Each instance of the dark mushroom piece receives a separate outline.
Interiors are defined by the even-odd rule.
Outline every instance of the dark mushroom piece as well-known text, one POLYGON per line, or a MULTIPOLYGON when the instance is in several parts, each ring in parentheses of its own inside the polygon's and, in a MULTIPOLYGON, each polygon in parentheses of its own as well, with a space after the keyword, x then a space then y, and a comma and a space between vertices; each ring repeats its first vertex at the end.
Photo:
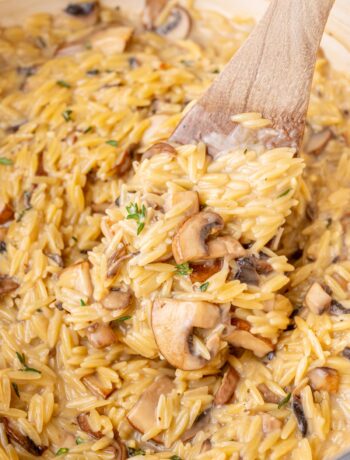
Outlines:
POLYGON ((47 449, 47 447, 45 446, 35 444, 33 440, 28 436, 23 434, 16 428, 12 425, 7 417, 0 417, 0 421, 4 426, 6 435, 8 439, 11 443, 14 442, 21 446, 26 451, 34 456, 38 457, 42 456, 47 449))
POLYGON ((15 290, 19 287, 19 285, 12 277, 5 275, 0 275, 0 296, 3 295, 7 294, 15 290))
POLYGON ((151 158, 156 155, 164 153, 167 153, 175 156, 177 153, 174 147, 169 144, 165 142, 160 142, 155 144, 146 150, 142 155, 142 160, 151 158))
POLYGON ((206 410, 199 415, 194 422, 193 425, 182 434, 181 439, 182 442, 187 442, 194 438, 195 435, 200 431, 204 430, 206 426, 210 423, 210 416, 211 418, 210 410, 206 410))
POLYGON ((345 347, 342 352, 342 354, 345 358, 350 359, 350 347, 345 347))
POLYGON ((292 409, 297 421, 298 428, 304 438, 307 435, 308 427, 307 419, 306 418, 304 412, 300 395, 293 395, 292 402, 292 409))
POLYGON ((90 343, 93 347, 98 349, 105 348, 111 345, 116 342, 116 336, 113 330, 109 325, 100 323, 96 323, 88 327, 87 334, 88 339, 90 343))
POLYGON ((156 28, 155 30, 158 34, 174 40, 179 40, 187 38, 190 34, 192 22, 191 17, 185 8, 177 5, 172 8, 165 22, 156 28))
POLYGON ((339 388, 339 382, 340 378, 337 370, 329 367, 316 367, 308 372, 308 376, 310 381, 310 385, 313 390, 318 391, 322 390, 327 391, 331 393, 336 393, 339 388))
POLYGON ((101 303, 103 307, 109 310, 121 310, 126 309, 129 305, 131 298, 131 290, 128 288, 125 292, 117 288, 111 288, 109 294, 102 299, 101 303))
POLYGON ((332 298, 318 282, 314 282, 309 289, 305 297, 304 302, 305 306, 309 308, 314 314, 322 314, 331 304, 332 298))
POLYGON ((132 157, 138 146, 138 144, 136 143, 132 143, 127 147, 126 147, 120 155, 117 160, 117 162, 113 169, 113 171, 116 175, 120 177, 127 173, 131 168, 132 164, 132 157))
POLYGON ((180 264, 191 261, 201 260, 210 254, 206 240, 209 236, 222 230, 224 226, 224 222, 221 216, 212 212, 202 211, 187 219, 178 230, 173 239, 172 246, 173 255, 177 264, 180 264))
POLYGON ((232 318, 232 327, 229 327, 223 338, 225 340, 229 343, 235 347, 241 348, 252 351, 256 356, 261 358, 274 350, 274 346, 271 341, 265 338, 255 335, 250 332, 250 324, 246 321, 236 318, 232 318))
POLYGON ((101 382, 97 375, 98 374, 92 374, 82 378, 82 381, 87 388, 96 396, 98 397, 102 397, 104 399, 108 398, 114 391, 115 389, 114 385, 110 386, 112 387, 104 387, 101 382))
POLYGON ((90 426, 88 419, 88 413, 82 413, 77 416, 77 421, 79 428, 90 436, 95 439, 101 439, 103 436, 102 432, 98 431, 98 432, 93 431, 90 426))
POLYGON ((210 277, 221 270, 222 266, 222 260, 218 259, 210 260, 204 262, 200 264, 191 264, 192 271, 190 275, 190 280, 191 278, 192 283, 197 282, 203 283, 205 281, 210 277))
POLYGON ((214 405, 220 405, 227 404, 232 398, 236 389, 240 376, 236 370, 231 366, 229 364, 228 368, 224 374, 221 384, 216 393, 214 399, 214 405))
POLYGON ((333 299, 332 300, 329 309, 329 314, 335 316, 347 314, 350 314, 350 309, 349 309, 345 307, 339 302, 333 299))
POLYGON ((257 386, 257 387, 263 398, 265 402, 269 403, 278 404, 279 404, 280 400, 280 397, 269 389, 264 383, 262 383, 257 386))
POLYGON ((126 249, 124 245, 120 246, 122 247, 116 249, 112 255, 108 258, 107 263, 107 278, 113 278, 118 272, 121 266, 122 262, 129 259, 135 255, 135 254, 132 253, 128 254, 126 253, 126 249))
POLYGON ((0 206, 0 225, 4 224, 14 219, 14 211, 11 205, 7 203, 0 206))
POLYGON ((72 3, 68 4, 66 8, 63 10, 68 14, 74 16, 80 17, 81 16, 86 16, 90 14, 94 11, 97 6, 97 2, 83 2, 79 3, 72 3))
POLYGON ((238 280, 249 285, 253 285, 258 286, 260 281, 260 275, 266 275, 273 271, 272 267, 266 260, 260 259, 253 255, 251 255, 246 257, 242 257, 236 260, 237 268, 233 278, 238 280))
POLYGON ((329 128, 325 128, 325 129, 316 133, 316 132, 311 131, 311 133, 309 138, 305 146, 305 153, 309 154, 318 155, 323 151, 332 137, 332 132, 329 128))

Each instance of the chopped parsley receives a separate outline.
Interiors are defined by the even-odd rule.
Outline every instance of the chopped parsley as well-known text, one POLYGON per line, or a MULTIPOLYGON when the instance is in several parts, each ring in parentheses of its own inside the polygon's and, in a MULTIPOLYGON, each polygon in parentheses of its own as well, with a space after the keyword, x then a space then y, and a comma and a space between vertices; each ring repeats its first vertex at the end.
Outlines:
POLYGON ((139 235, 143 229, 145 225, 146 211, 147 211, 145 205, 142 205, 139 209, 138 204, 134 203, 130 203, 126 208, 127 212, 128 212, 127 219, 132 219, 136 221, 137 225, 137 235, 139 235))
POLYGON ((81 437, 77 437, 76 440, 76 444, 79 445, 84 443, 85 442, 81 437))
POLYGON ((13 386, 14 391, 18 398, 20 398, 20 395, 18 385, 16 383, 12 383, 12 388, 13 386))
POLYGON ((183 276, 186 276, 192 273, 193 269, 190 267, 188 262, 180 264, 178 264, 176 266, 176 274, 183 276))
POLYGON ((106 144, 110 145, 114 147, 117 147, 118 145, 118 141, 114 140, 109 140, 105 142, 107 143, 106 144))
POLYGON ((207 289, 209 285, 209 282, 204 282, 206 283, 201 284, 199 288, 201 292, 205 292, 207 289))
POLYGON ((182 460, 181 457, 180 457, 177 455, 172 455, 169 460, 182 460))
POLYGON ((93 128, 94 127, 90 126, 86 128, 83 132, 85 134, 90 133, 88 132, 92 132, 93 128))
POLYGON ((11 159, 4 157, 0 157, 0 164, 3 165, 13 165, 13 161, 11 159))
POLYGON ((65 121, 68 122, 72 120, 71 116, 73 112, 71 111, 73 110, 68 109, 63 112, 62 111, 62 115, 65 121))
POLYGON ((132 316, 128 315, 124 316, 122 316, 116 319, 115 321, 119 322, 123 322, 128 320, 132 318, 132 316))
POLYGON ((35 372, 41 374, 41 371, 38 370, 34 368, 27 366, 25 358, 25 355, 18 352, 16 352, 16 355, 19 361, 22 365, 24 367, 20 370, 22 371, 31 372, 35 372))
POLYGON ((60 456, 68 453, 69 451, 69 449, 64 447, 59 449, 58 449, 56 453, 55 452, 55 456, 60 456))
POLYGON ((280 198, 286 196, 291 190, 290 188, 284 191, 284 192, 277 196, 279 197, 276 198, 280 198))
POLYGON ((82 306, 86 306, 86 304, 83 299, 80 299, 80 305, 82 306))
POLYGON ((63 80, 58 80, 57 82, 56 80, 56 84, 59 86, 66 88, 71 88, 71 85, 65 81, 63 80))
POLYGON ((146 454, 144 450, 139 448, 135 448, 127 447, 128 458, 129 457, 133 457, 138 455, 142 455, 143 456, 146 454))
POLYGON ((279 409, 285 406, 286 405, 287 405, 291 398, 291 393, 288 393, 285 398, 284 398, 279 402, 278 407, 279 409))

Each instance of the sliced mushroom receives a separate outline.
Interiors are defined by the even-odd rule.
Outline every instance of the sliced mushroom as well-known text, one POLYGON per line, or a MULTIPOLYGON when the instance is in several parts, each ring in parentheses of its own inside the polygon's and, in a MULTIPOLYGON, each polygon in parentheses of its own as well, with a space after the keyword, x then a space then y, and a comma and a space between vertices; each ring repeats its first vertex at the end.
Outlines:
POLYGON ((294 395, 292 401, 292 408, 295 416, 297 420, 297 424, 300 431, 303 437, 305 437, 307 433, 308 429, 308 424, 304 412, 300 395, 294 395))
POLYGON ((9 204, 2 204, 0 207, 0 225, 4 224, 14 219, 14 211, 11 205, 9 204))
POLYGON ((81 261, 83 262, 78 262, 68 267, 61 272, 59 276, 59 286, 73 289, 80 292, 83 295, 89 298, 92 296, 93 291, 92 280, 91 282, 89 262, 87 261, 81 261))
POLYGON ((133 32, 133 29, 129 27, 112 25, 106 28, 98 30, 93 33, 86 36, 77 41, 64 44, 63 46, 59 48, 56 54, 59 56, 70 56, 83 51, 86 49, 87 45, 93 49, 96 49, 101 51, 107 55, 122 53, 125 49, 130 39, 133 32))
POLYGON ((188 203, 188 208, 181 214, 185 217, 191 216, 199 212, 199 202, 198 193, 193 191, 184 191, 182 192, 175 192, 170 195, 166 200, 164 207, 166 212, 170 211, 173 207, 179 204, 183 204, 188 203))
POLYGON ((190 275, 190 280, 191 278, 192 283, 197 282, 203 283, 205 281, 210 277, 221 270, 222 266, 222 260, 219 259, 209 260, 201 264, 191 264, 192 271, 190 275))
POLYGON ((227 404, 232 398, 236 389, 240 376, 236 370, 231 366, 229 365, 224 375, 220 386, 215 395, 214 402, 215 405, 220 405, 227 404))
POLYGON ((207 245, 208 247, 208 255, 203 258, 205 259, 210 259, 221 258, 227 256, 235 259, 242 257, 246 254, 246 250, 243 247, 239 242, 239 241, 234 238, 230 236, 222 236, 208 241, 207 245))
POLYGON ((212 212, 202 211, 186 220, 173 238, 172 249, 175 260, 177 264, 181 264, 185 262, 200 260, 205 258, 209 253, 208 246, 206 243, 207 238, 211 235, 223 229, 224 223, 221 216, 212 212))
POLYGON ((15 290, 19 287, 19 285, 13 278, 6 275, 0 275, 0 296, 6 294, 7 294, 15 290))
POLYGON ((66 8, 64 9, 65 13, 69 14, 69 15, 78 17, 90 15, 97 7, 98 6, 97 2, 81 2, 79 3, 72 3, 68 4, 66 8))
POLYGON ((274 350, 274 346, 268 339, 254 335, 250 332, 246 330, 235 329, 223 337, 225 340, 235 347, 241 347, 245 349, 250 350, 258 357, 262 358, 263 357, 270 352, 274 350))
POLYGON ((263 414, 262 417, 262 427, 264 434, 268 434, 274 431, 281 429, 282 425, 281 421, 275 417, 268 414, 263 414))
POLYGON ((311 134, 305 146, 305 152, 308 154, 319 155, 326 146, 332 137, 332 133, 330 129, 329 128, 325 128, 325 129, 321 131, 316 133, 316 132, 311 131, 311 134))
POLYGON ((177 153, 174 147, 173 147, 169 144, 165 142, 160 142, 155 144, 146 150, 142 155, 142 160, 151 158, 156 155, 164 153, 167 153, 171 155, 177 155, 177 153))
POLYGON ((342 354, 345 358, 350 359, 350 347, 345 347, 342 352, 342 354))
POLYGON ((88 327, 87 333, 88 332, 87 336, 89 341, 93 347, 98 349, 107 347, 111 345, 116 342, 116 336, 112 328, 108 325, 99 323, 96 323, 88 327))
POLYGON ((210 450, 211 450, 212 446, 211 441, 208 439, 204 441, 201 448, 200 453, 206 452, 210 450))
POLYGON ((280 402, 280 397, 269 389, 264 383, 262 383, 257 386, 257 387, 263 398, 265 402, 270 403, 279 404, 280 402))
POLYGON ((88 413, 82 413, 77 416, 77 422, 79 426, 79 428, 90 436, 95 439, 101 439, 103 436, 102 432, 98 431, 98 432, 93 431, 90 426, 88 418, 88 413))
POLYGON ((18 444, 25 450, 32 455, 38 457, 42 456, 47 449, 47 447, 45 446, 35 444, 33 440, 30 437, 23 434, 16 428, 12 425, 7 417, 1 417, 0 421, 4 426, 6 435, 10 443, 14 442, 18 444))
POLYGON ((117 273, 120 267, 122 262, 130 258, 135 254, 129 253, 131 254, 126 254, 126 249, 124 245, 115 250, 115 252, 108 258, 107 263, 107 278, 113 278, 117 273))
POLYGON ((146 29, 151 30, 154 28, 154 25, 157 19, 166 5, 167 4, 167 0, 146 0, 145 8, 144 8, 142 20, 143 24, 144 25, 146 29))
POLYGON ((347 314, 350 314, 350 309, 345 307, 340 303, 337 301, 333 299, 332 298, 331 304, 329 308, 329 314, 335 316, 347 314))
MULTIPOLYGON (((155 427, 157 421, 156 416, 156 410, 160 396, 168 394, 175 388, 173 381, 169 378, 165 376, 162 376, 148 387, 142 394, 135 405, 132 408, 127 415, 127 419, 133 427, 142 433, 149 431, 154 425, 155 427)), ((153 439, 159 440, 159 436, 153 439)))
POLYGON ((113 171, 117 176, 121 177, 122 176, 130 170, 132 165, 132 157, 134 153, 138 146, 138 144, 136 143, 131 143, 120 155, 117 160, 117 162, 114 168, 113 167, 113 171))
POLYGON ((170 11, 166 20, 166 21, 155 29, 157 33, 173 40, 179 40, 184 39, 188 37, 190 33, 192 24, 191 17, 187 11, 187 10, 180 6, 174 6, 170 11))
POLYGON ((336 393, 339 388, 339 375, 338 371, 332 368, 328 367, 317 367, 308 372, 308 376, 310 381, 310 385, 314 391, 318 391, 323 390, 327 391, 331 393, 336 393))
POLYGON ((260 281, 259 275, 266 275, 273 271, 273 269, 267 261, 260 259, 253 255, 248 256, 240 258, 236 260, 237 265, 237 269, 234 275, 234 279, 237 279, 243 283, 250 285, 254 285, 258 286, 260 281))
POLYGON ((332 297, 328 294, 318 282, 314 282, 308 291, 306 295, 304 300, 305 306, 309 308, 313 313, 318 314, 322 314, 330 305, 332 301, 332 297))
POLYGON ((131 297, 131 290, 128 288, 125 292, 117 288, 112 288, 107 296, 104 297, 101 301, 102 306, 109 310, 121 310, 126 309, 129 305, 131 297))
POLYGON ((89 375, 82 378, 82 381, 87 388, 96 396, 98 397, 102 397, 104 399, 108 398, 113 392, 115 388, 114 388, 113 384, 111 387, 104 387, 96 374, 91 374, 93 375, 89 375))
POLYGON ((205 366, 208 361, 200 356, 195 356, 191 350, 193 334, 193 328, 196 327, 205 329, 214 328, 217 324, 219 320, 219 309, 216 305, 206 302, 196 301, 180 301, 172 299, 159 299, 154 302, 152 312, 152 327, 156 342, 161 353, 169 363, 175 367, 185 370, 192 370, 199 369, 205 366))
POLYGON ((193 424, 190 428, 185 431, 181 437, 181 441, 183 442, 187 442, 194 438, 194 437, 199 431, 203 431, 205 428, 210 423, 211 413, 210 415, 210 410, 206 410, 198 416, 193 424))

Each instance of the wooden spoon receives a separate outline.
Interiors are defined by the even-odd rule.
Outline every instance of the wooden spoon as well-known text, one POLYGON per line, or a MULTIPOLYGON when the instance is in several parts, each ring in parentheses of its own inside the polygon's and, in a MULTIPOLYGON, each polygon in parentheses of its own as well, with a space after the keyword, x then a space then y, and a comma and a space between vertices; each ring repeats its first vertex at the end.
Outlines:
POLYGON ((326 22, 334 0, 272 0, 267 11, 247 40, 204 94, 182 120, 169 140, 182 144, 201 141, 207 144, 209 153, 213 155, 220 150, 258 142, 269 148, 280 146, 299 147, 302 139, 317 53, 326 22), (269 127, 256 130, 248 130, 230 120, 232 115, 247 112, 259 112, 273 124, 269 127))

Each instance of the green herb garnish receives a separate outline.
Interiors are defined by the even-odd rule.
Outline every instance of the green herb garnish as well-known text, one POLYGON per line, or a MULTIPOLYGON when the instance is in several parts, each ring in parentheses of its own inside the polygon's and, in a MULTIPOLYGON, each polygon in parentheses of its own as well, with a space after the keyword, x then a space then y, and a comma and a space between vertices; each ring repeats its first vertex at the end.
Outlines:
POLYGON ((201 292, 205 292, 207 289, 209 285, 209 282, 206 282, 202 284, 202 286, 201 284, 199 288, 201 292))
POLYGON ((71 88, 71 85, 65 81, 63 80, 59 80, 55 82, 57 83, 56 84, 62 87, 67 88, 71 88))
POLYGON ((14 391, 18 398, 20 398, 20 395, 18 385, 16 383, 12 383, 12 388, 13 386, 14 391))
POLYGON ((139 210, 138 204, 134 203, 130 203, 130 205, 125 207, 128 213, 127 218, 128 219, 132 219, 136 221, 137 223, 137 235, 139 235, 143 229, 145 225, 146 211, 147 211, 145 205, 144 206, 143 204, 139 210))
POLYGON ((291 398, 291 393, 288 393, 285 398, 284 398, 279 402, 278 407, 279 409, 285 406, 286 405, 287 405, 291 398))
POLYGON ((280 198, 286 196, 291 190, 290 188, 284 191, 284 192, 277 196, 279 197, 276 198, 280 198))
POLYGON ((188 262, 180 264, 178 264, 176 266, 176 274, 183 276, 185 276, 191 274, 193 271, 194 270, 190 267, 188 262))
POLYGON ((27 366, 25 358, 25 355, 18 352, 16 352, 16 355, 19 361, 22 365, 24 367, 20 370, 22 371, 31 372, 35 372, 41 374, 41 371, 38 370, 34 368, 27 366))
POLYGON ((67 122, 72 120, 71 116, 73 112, 71 111, 73 110, 68 109, 63 112, 62 111, 62 115, 65 121, 67 122))
POLYGON ((119 322, 123 322, 128 320, 132 318, 132 316, 128 315, 127 315, 116 319, 115 321, 119 322))
POLYGON ((0 157, 0 164, 3 165, 13 165, 13 161, 11 159, 4 157, 0 157))
POLYGON ((128 458, 129 457, 133 457, 138 455, 142 455, 143 456, 146 454, 144 450, 139 448, 135 448, 127 447, 128 458))
POLYGON ((85 134, 86 134, 92 131, 93 129, 93 127, 91 126, 87 127, 83 132, 85 134))
POLYGON ((182 460, 181 457, 180 457, 177 455, 172 455, 169 460, 182 460))
POLYGON ((86 306, 86 304, 83 299, 80 299, 80 305, 82 306, 86 306))
POLYGON ((76 444, 79 445, 84 443, 85 442, 81 437, 77 437, 76 440, 76 444))
POLYGON ((59 448, 55 454, 55 456, 60 456, 68 453, 69 451, 69 449, 67 448, 60 448, 60 450, 59 448))
POLYGON ((110 145, 114 147, 117 147, 118 145, 118 141, 114 140, 109 140, 105 142, 107 143, 106 144, 110 145))

